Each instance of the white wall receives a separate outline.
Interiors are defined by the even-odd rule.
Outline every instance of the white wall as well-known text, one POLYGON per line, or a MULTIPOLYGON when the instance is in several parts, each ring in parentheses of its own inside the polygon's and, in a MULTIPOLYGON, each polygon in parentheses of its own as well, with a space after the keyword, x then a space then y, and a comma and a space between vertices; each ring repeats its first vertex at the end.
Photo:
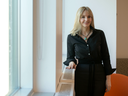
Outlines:
POLYGON ((128 10, 128 6, 127 3, 128 5, 128 0, 117 0, 117 58, 128 58, 128 42, 127 44, 128 38, 128 23, 127 25, 128 19, 127 20, 128 17, 128 13, 127 8, 128 10))
POLYGON ((34 7, 33 19, 34 24, 33 27, 34 43, 34 47, 33 45, 34 51, 34 59, 33 57, 34 63, 34 84, 33 89, 34 87, 34 92, 54 92, 55 90, 55 61, 56 57, 55 50, 56 40, 55 42, 56 34, 55 35, 56 27, 56 13, 55 15, 56 9, 56 4, 55 0, 49 1, 51 0, 35 0, 33 1, 34 7), (43 36, 40 36, 41 35, 43 36))
POLYGON ((31 0, 21 0, 21 18, 20 16, 21 20, 20 20, 21 22, 21 88, 32 88, 33 86, 33 1, 31 0))
POLYGON ((55 92, 56 90, 57 85, 59 82, 59 78, 62 72, 62 57, 61 59, 62 54, 62 50, 61 46, 62 42, 61 38, 62 36, 62 30, 61 26, 62 21, 61 18, 62 14, 61 13, 61 9, 62 9, 60 5, 62 5, 61 2, 63 1, 59 0, 56 4, 56 0, 34 0, 33 2, 34 6, 33 11, 34 9, 33 18, 33 27, 34 45, 33 44, 34 52, 34 56, 33 60, 34 64, 34 84, 33 89, 34 87, 34 92, 55 92), (56 8, 57 5, 57 10, 56 8))
POLYGON ((72 29, 74 25, 75 16, 77 11, 79 7, 84 6, 88 6, 92 10, 94 17, 95 28, 103 30, 105 33, 109 49, 110 56, 111 60, 112 67, 115 68, 116 68, 116 0, 63 0, 63 12, 64 10, 63 15, 63 54, 66 54, 67 49, 66 44, 67 36, 72 29))

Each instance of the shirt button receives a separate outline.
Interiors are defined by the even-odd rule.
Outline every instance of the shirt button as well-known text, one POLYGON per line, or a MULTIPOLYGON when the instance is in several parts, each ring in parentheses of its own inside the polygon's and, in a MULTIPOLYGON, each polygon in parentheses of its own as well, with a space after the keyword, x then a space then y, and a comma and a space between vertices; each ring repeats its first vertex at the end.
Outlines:
POLYGON ((90 55, 90 53, 87 54, 90 55))
POLYGON ((89 46, 88 43, 87 46, 89 46))

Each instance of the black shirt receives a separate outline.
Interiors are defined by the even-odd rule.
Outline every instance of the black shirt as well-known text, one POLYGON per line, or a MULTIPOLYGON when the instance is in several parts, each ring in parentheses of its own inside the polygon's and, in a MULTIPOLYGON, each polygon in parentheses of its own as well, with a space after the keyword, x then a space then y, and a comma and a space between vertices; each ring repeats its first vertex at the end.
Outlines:
POLYGON ((63 63, 68 66, 69 64, 69 62, 73 61, 76 65, 76 59, 74 58, 81 59, 86 59, 88 61, 103 62, 104 67, 105 71, 105 74, 108 75, 112 74, 112 68, 110 63, 110 59, 109 52, 105 36, 104 32, 101 30, 96 29, 92 28, 93 32, 89 38, 88 37, 87 44, 84 40, 84 39, 77 34, 74 36, 73 36, 70 34, 68 35, 67 40, 67 60, 64 62, 63 63))

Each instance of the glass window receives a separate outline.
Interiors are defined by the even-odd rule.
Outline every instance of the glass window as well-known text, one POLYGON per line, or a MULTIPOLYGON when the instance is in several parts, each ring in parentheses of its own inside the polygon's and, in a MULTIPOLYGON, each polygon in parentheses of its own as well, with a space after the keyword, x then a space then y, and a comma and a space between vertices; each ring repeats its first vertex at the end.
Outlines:
POLYGON ((19 49, 18 45, 19 45, 18 39, 19 35, 18 37, 19 34, 18 29, 19 22, 18 21, 18 0, 9 0, 9 91, 7 95, 5 96, 10 96, 16 92, 20 87, 19 82, 19 64, 18 59, 19 61, 18 57, 19 59, 19 52, 18 47, 19 49))

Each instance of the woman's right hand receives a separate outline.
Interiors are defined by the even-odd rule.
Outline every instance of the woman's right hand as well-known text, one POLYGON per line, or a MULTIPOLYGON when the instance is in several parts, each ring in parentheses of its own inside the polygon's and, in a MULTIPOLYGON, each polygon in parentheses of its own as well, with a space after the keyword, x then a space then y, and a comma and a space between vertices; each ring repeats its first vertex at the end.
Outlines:
POLYGON ((76 65, 77 66, 72 60, 69 64, 70 65, 65 68, 67 69, 76 69, 76 65))

